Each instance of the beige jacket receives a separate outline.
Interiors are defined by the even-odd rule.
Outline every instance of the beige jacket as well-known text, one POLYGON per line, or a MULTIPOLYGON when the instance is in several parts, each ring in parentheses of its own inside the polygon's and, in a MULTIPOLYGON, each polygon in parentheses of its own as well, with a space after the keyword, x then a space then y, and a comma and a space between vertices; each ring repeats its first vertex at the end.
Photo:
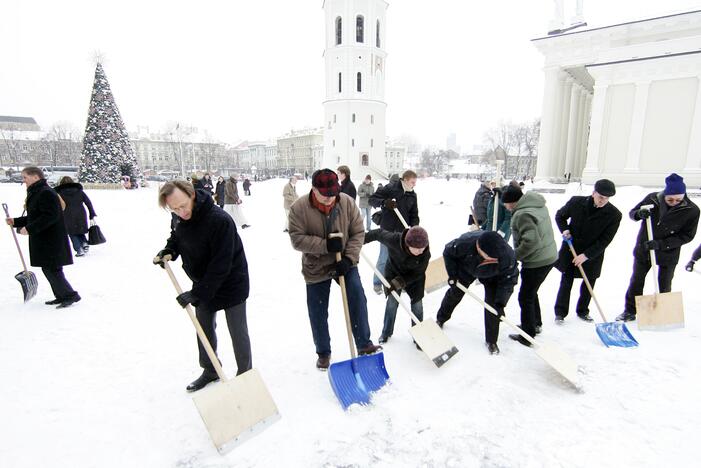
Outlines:
POLYGON ((283 189, 284 207, 285 210, 289 210, 292 205, 299 197, 296 191, 296 187, 288 182, 283 189))
POLYGON ((225 186, 225 197, 224 204, 238 204, 240 200, 236 183, 232 178, 231 178, 226 181, 225 186))
MULTIPOLYGON (((289 217, 289 234, 293 248, 302 252, 302 273, 307 284, 317 283, 330 279, 336 262, 335 253, 329 253, 326 246, 326 241, 328 234, 325 226, 327 217, 311 204, 311 193, 307 196, 299 198, 290 208, 289 217)), ((342 255, 351 259, 354 265, 358 264, 360 251, 364 242, 365 234, 361 214, 359 209, 352 198, 342 192, 337 199, 336 206, 338 213, 332 226, 331 232, 342 232, 344 248, 342 255)))

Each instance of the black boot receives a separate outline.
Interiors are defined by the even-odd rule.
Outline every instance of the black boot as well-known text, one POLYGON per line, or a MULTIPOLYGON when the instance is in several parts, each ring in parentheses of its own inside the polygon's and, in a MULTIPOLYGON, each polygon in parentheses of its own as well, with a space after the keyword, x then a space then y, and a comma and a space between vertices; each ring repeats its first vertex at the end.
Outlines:
POLYGON ((634 321, 636 320, 636 315, 633 313, 627 312, 625 312, 616 317, 616 321, 621 321, 625 322, 634 321))
POLYGON ((197 379, 189 384, 185 389, 189 392, 194 392, 199 390, 203 388, 208 384, 215 381, 220 380, 217 374, 210 371, 205 370, 197 379))
POLYGON ((578 318, 586 322, 592 322, 594 321, 587 312, 586 314, 577 314, 578 318))
POLYGON ((486 343, 486 346, 488 350, 491 355, 498 355, 500 352, 499 348, 496 343, 486 343))
POLYGON ((48 305, 56 305, 61 304, 62 300, 58 299, 53 299, 55 300, 46 301, 45 304, 48 305))
POLYGON ((328 369, 330 365, 330 356, 328 355, 317 355, 319 356, 316 362, 316 366, 318 370, 324 371, 328 370, 328 369))
POLYGON ((378 338, 378 343, 381 344, 386 344, 390 337, 389 336, 381 335, 379 339, 378 338))
POLYGON ((531 347, 532 345, 529 341, 519 334, 508 334, 509 338, 520 343, 521 344, 528 347, 531 347))
POLYGON ((77 302, 81 300, 81 297, 76 293, 75 295, 67 299, 61 300, 59 305, 56 307, 57 309, 66 308, 77 302))

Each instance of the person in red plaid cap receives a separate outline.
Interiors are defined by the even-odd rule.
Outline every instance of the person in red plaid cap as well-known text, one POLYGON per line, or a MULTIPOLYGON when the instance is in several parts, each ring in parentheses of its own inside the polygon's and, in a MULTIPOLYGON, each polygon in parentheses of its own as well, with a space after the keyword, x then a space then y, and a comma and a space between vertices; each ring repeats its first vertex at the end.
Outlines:
POLYGON ((382 348, 370 341, 370 331, 367 312, 367 302, 357 269, 357 265, 365 234, 361 214, 353 199, 341 192, 337 174, 329 169, 320 169, 312 174, 312 189, 307 197, 301 197, 291 206, 289 214, 289 234, 293 248, 302 252, 302 272, 306 284, 308 313, 317 355, 316 367, 321 370, 327 370, 330 364, 331 350, 328 326, 328 306, 331 281, 343 276, 345 280, 352 330, 356 346, 360 355, 373 354, 382 348), (329 237, 333 233, 341 233, 343 237, 329 237), (336 262, 336 255, 341 252, 341 262, 336 262))

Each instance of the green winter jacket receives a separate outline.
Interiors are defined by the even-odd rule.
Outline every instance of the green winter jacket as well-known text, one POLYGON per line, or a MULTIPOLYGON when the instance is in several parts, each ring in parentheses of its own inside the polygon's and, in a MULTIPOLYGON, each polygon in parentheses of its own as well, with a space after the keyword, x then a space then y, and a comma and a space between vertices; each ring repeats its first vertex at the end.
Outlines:
POLYGON ((521 261, 524 268, 537 268, 555 263, 558 257, 551 221, 544 197, 538 193, 530 191, 522 196, 515 206, 512 213, 511 226, 517 260, 521 261))
MULTIPOLYGON (((498 204, 497 231, 501 231, 504 235, 504 239, 508 242, 511 235, 511 226, 510 228, 512 213, 508 210, 507 210, 500 199, 498 204)), ((489 231, 493 230, 492 225, 493 219, 494 197, 492 197, 489 202, 487 209, 487 217, 485 222, 481 227, 484 231, 489 231)))

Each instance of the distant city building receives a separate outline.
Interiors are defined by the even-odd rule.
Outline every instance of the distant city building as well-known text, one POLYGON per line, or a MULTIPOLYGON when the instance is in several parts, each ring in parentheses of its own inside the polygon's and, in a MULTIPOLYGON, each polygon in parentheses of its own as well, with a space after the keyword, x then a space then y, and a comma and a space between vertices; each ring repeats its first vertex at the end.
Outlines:
POLYGON ((20 168, 27 165, 50 166, 73 166, 77 165, 82 149, 82 143, 78 134, 72 134, 56 128, 49 132, 42 130, 33 117, 16 117, 0 116, 0 167, 13 167, 20 168))
MULTIPOLYGON (((320 161, 323 161, 324 149, 324 130, 320 128, 293 131, 277 139, 277 143, 278 163, 277 168, 280 173, 289 174, 297 173, 302 174, 306 171, 310 173, 317 168, 321 167, 320 161)), ((327 166, 335 170, 338 165, 327 166)))
POLYGON ((41 131, 40 127, 37 123, 34 118, 28 117, 4 116, 0 116, 0 129, 5 130, 28 131, 41 131))
POLYGON ((460 152, 460 146, 458 146, 457 141, 456 133, 450 133, 447 138, 446 141, 446 149, 449 150, 454 151, 454 152, 459 154, 460 152))
POLYGON ((405 161, 406 153, 406 147, 399 144, 386 143, 386 147, 385 149, 388 175, 396 173, 401 174, 404 170, 408 168, 405 161))

